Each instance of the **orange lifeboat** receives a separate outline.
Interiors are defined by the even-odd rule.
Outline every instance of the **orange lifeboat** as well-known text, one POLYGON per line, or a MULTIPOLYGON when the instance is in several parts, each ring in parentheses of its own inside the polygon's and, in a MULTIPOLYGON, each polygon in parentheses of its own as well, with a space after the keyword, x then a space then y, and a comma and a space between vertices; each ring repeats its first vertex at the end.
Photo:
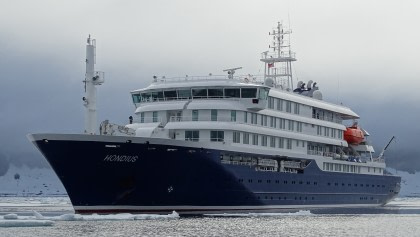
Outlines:
POLYGON ((349 144, 356 145, 360 144, 364 139, 364 134, 362 130, 356 125, 354 125, 350 127, 347 127, 346 131, 344 133, 344 140, 346 140, 349 144))

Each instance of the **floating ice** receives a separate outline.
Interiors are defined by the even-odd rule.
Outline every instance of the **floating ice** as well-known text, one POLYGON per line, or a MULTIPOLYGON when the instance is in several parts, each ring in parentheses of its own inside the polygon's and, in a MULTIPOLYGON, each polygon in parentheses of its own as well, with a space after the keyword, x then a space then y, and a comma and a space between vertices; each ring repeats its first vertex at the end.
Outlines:
POLYGON ((8 220, 14 220, 18 219, 18 215, 16 214, 12 213, 10 214, 6 214, 4 217, 3 215, 3 219, 8 220))
POLYGON ((175 219, 179 218, 179 214, 174 211, 170 214, 166 215, 150 214, 137 214, 137 215, 126 213, 116 214, 102 215, 94 214, 90 215, 70 214, 66 214, 58 216, 47 217, 33 210, 33 214, 37 220, 41 220, 64 221, 101 221, 105 220, 109 221, 130 220, 138 220, 161 219, 175 219))
POLYGON ((29 220, 21 219, 18 219, 14 220, 0 220, 0 228, 3 227, 30 227, 47 226, 51 226, 55 223, 53 221, 47 220, 29 220))

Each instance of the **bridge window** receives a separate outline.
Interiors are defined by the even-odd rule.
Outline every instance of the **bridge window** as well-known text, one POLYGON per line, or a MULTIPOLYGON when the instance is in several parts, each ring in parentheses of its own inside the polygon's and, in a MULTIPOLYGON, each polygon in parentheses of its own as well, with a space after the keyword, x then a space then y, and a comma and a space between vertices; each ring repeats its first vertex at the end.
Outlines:
POLYGON ((223 96, 223 89, 221 88, 217 88, 215 89, 208 89, 208 97, 211 98, 223 98, 224 94, 223 96))
POLYGON ((187 90, 178 90, 178 98, 181 99, 190 99, 192 98, 191 91, 190 89, 185 89, 187 90))
POLYGON ((240 98, 240 89, 238 88, 226 88, 224 89, 225 97, 228 98, 240 98))
POLYGON ((207 98, 207 89, 203 88, 201 89, 192 89, 193 100, 195 98, 207 98))
POLYGON ((267 100, 268 95, 269 91, 269 89, 267 88, 260 88, 259 93, 259 99, 263 100, 267 100))
POLYGON ((256 98, 257 96, 257 88, 241 88, 241 92, 242 98, 256 98))
POLYGON ((141 98, 140 94, 132 94, 133 103, 140 103, 141 102, 141 98))
POLYGON ((164 94, 165 100, 176 100, 177 98, 177 94, 176 90, 172 90, 168 91, 164 91, 164 94))

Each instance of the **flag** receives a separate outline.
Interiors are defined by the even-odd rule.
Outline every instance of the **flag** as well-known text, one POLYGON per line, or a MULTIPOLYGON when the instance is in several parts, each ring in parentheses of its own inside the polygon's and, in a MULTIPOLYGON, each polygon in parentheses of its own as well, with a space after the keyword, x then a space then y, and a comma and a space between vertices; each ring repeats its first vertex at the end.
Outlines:
POLYGON ((274 63, 269 63, 268 66, 268 68, 274 67, 274 63))

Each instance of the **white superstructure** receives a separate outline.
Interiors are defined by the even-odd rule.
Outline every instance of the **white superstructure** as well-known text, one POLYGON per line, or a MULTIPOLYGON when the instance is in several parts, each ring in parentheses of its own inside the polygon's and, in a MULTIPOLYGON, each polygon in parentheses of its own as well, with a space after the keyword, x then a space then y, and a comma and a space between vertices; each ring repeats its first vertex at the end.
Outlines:
MULTIPOLYGON (((110 126, 107 122, 101 130, 106 135, 117 134, 117 130, 123 133, 130 132, 133 136, 159 138, 181 141, 210 149, 214 147, 228 151, 274 155, 298 160, 303 159, 315 160, 319 168, 325 171, 382 175, 385 165, 382 159, 363 158, 357 155, 357 147, 351 146, 344 140, 343 134, 347 127, 341 121, 359 119, 358 115, 347 107, 323 101, 315 82, 309 81, 306 87, 303 82, 297 82, 297 88, 292 91, 293 80, 291 67, 296 55, 290 50, 290 40, 285 41, 285 35, 292 32, 284 30, 281 22, 273 32, 274 41, 273 52, 264 52, 261 61, 265 63, 265 73, 262 78, 249 75, 234 76, 234 69, 228 69, 228 76, 183 77, 177 78, 154 77, 151 85, 143 89, 135 90, 131 92, 136 111, 133 121, 123 129, 110 126)), ((366 146, 368 153, 373 152, 373 148, 366 146)))

